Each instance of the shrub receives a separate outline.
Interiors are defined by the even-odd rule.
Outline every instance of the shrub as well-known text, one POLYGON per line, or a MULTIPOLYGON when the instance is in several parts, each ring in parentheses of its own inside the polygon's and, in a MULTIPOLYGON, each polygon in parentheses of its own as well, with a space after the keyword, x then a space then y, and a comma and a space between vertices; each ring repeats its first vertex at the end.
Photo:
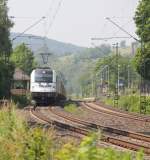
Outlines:
POLYGON ((29 98, 25 95, 21 96, 12 96, 12 100, 13 100, 15 104, 16 102, 17 107, 22 108, 30 104, 30 102, 29 98))
POLYGON ((47 160, 52 158, 52 155, 51 148, 53 148, 52 137, 54 136, 50 136, 53 134, 49 134, 49 132, 44 130, 40 128, 29 128, 25 121, 17 114, 12 104, 9 108, 1 110, 0 113, 0 159, 7 160, 36 160, 47 160))
MULTIPOLYGON (((97 147, 97 135, 95 134, 93 134, 88 137, 85 137, 81 143, 80 142, 79 146, 74 146, 74 144, 69 143, 64 145, 57 153, 55 157, 58 160, 132 160, 133 158, 133 156, 131 153, 127 152, 116 152, 115 150, 108 148, 101 148, 97 147)), ((142 160, 143 158, 143 154, 142 152, 138 152, 135 158, 133 159, 137 160, 142 160)))
POLYGON ((78 111, 77 105, 72 103, 65 105, 64 110, 68 112, 74 113, 78 111))

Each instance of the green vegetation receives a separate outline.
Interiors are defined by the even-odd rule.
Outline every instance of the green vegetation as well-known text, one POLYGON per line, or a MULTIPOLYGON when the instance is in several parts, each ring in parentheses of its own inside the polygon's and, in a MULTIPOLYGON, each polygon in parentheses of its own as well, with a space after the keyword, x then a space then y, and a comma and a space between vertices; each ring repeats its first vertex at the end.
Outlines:
POLYGON ((11 56, 11 61, 15 64, 16 68, 19 68, 23 70, 26 74, 30 75, 31 71, 36 67, 36 62, 35 64, 34 56, 31 50, 30 50, 24 43, 20 45, 15 48, 11 56))
POLYGON ((150 37, 149 39, 150 35, 150 11, 149 13, 150 9, 150 5, 149 0, 142 0, 140 1, 135 14, 135 21, 137 29, 137 33, 139 36, 145 43, 150 41, 150 37))
MULTIPOLYGON (((22 117, 22 114, 15 110, 12 104, 7 108, 0 110, 0 159, 3 160, 46 160, 50 159, 57 160, 94 160, 101 160, 99 159, 106 160, 129 160, 133 159, 133 154, 126 152, 118 152, 108 148, 98 148, 96 145, 97 139, 99 138, 97 134, 92 134, 88 137, 86 137, 82 140, 80 144, 75 143, 71 142, 65 144, 55 138, 53 130, 47 130, 40 128, 35 127, 30 129, 29 127, 22 117)), ((142 152, 138 152, 136 156, 135 160, 143 160, 143 156, 142 152)))
POLYGON ((13 76, 14 70, 14 65, 10 63, 6 63, 2 60, 0 58, 0 99, 7 98, 10 96, 11 81, 13 76))
MULTIPOLYGON (((99 148, 96 146, 97 135, 95 134, 91 134, 93 135, 89 137, 85 137, 81 143, 80 142, 79 146, 75 146, 69 143, 70 144, 65 144, 62 148, 58 153, 56 156, 57 160, 129 160, 133 159, 133 157, 130 153, 118 152, 114 151, 114 150, 109 148, 105 149, 99 148)), ((143 159, 143 155, 142 152, 140 152, 136 155, 135 160, 141 160, 143 159)))
POLYGON ((17 108, 23 108, 31 104, 31 99, 30 95, 27 95, 17 96, 14 95, 11 97, 14 103, 16 104, 17 108))
POLYGON ((137 50, 137 53, 135 57, 135 66, 139 74, 145 79, 150 80, 150 70, 149 72, 150 64, 150 5, 149 0, 142 0, 140 1, 135 14, 135 21, 137 28, 137 33, 140 38, 140 40, 142 44, 142 48, 137 50))
POLYGON ((10 20, 8 16, 7 0, 0 0, 0 4, 6 3, 4 4, 6 5, 1 5, 0 8, 0 38, 1 36, 0 41, 0 58, 4 58, 2 59, 6 61, 4 62, 8 61, 10 55, 12 50, 11 42, 9 38, 10 34, 10 31, 9 33, 11 26, 12 28, 13 24, 10 20))
POLYGON ((66 106, 65 104, 64 110, 68 112, 74 113, 78 112, 78 109, 76 104, 67 104, 66 106))
POLYGON ((65 111, 68 112, 78 115, 82 115, 87 113, 85 112, 78 107, 77 104, 73 103, 69 103, 65 105, 64 108, 65 111))
MULTIPOLYGON (((8 15, 8 10, 7 5, 2 5, 0 7, 0 99, 3 98, 8 98, 10 94, 10 90, 12 77, 14 69, 13 64, 9 62, 9 58, 12 50, 10 38, 9 40, 10 33, 9 32, 10 29, 13 25, 11 21, 9 20, 8 15)), ((2 4, 3 3, 7 4, 7 0, 0 0, 1 5, 2 4)))
MULTIPOLYGON (((118 107, 124 110, 137 113, 140 113, 140 96, 138 94, 134 94, 132 95, 126 95, 120 96, 119 100, 118 101, 118 107)), ((146 104, 145 108, 146 106, 146 113, 144 114, 150 114, 150 97, 146 97, 146 101, 145 106, 146 104)), ((114 104, 114 99, 112 98, 107 98, 103 99, 103 100, 105 104, 113 106, 114 104)))
POLYGON ((51 159, 52 157, 52 148, 55 146, 52 142, 52 135, 50 135, 50 133, 43 130, 39 128, 29 128, 28 126, 22 118, 16 112, 12 105, 6 109, 6 108, 0 111, 0 159, 7 160, 27 160, 25 159, 32 160, 38 159, 42 160, 51 159))

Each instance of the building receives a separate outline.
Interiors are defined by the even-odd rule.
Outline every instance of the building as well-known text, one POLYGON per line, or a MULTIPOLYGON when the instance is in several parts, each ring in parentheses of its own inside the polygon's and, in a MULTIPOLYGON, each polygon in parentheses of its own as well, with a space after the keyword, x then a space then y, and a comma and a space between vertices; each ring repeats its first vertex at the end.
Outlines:
POLYGON ((26 74, 25 73, 25 72, 18 68, 17 69, 16 68, 13 76, 13 80, 11 90, 11 95, 18 95, 16 96, 21 95, 27 95, 25 94, 29 93, 30 77, 26 74))

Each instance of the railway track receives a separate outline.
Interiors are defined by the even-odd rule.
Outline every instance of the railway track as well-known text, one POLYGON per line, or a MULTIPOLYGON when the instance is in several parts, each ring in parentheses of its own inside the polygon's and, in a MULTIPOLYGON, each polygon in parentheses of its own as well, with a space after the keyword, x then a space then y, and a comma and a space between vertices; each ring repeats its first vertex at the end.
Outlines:
MULTIPOLYGON (((63 118, 63 119, 67 119, 67 121, 74 122, 85 126, 85 128, 77 127, 78 126, 73 126, 68 123, 65 123, 59 120, 58 121, 54 120, 50 120, 50 119, 44 116, 38 111, 39 112, 31 110, 30 111, 31 115, 32 115, 37 118, 45 122, 46 123, 60 127, 70 131, 75 132, 81 135, 87 136, 91 131, 91 130, 95 129, 94 130, 99 128, 103 129, 103 131, 108 132, 108 131, 113 133, 118 134, 136 139, 143 141, 150 142, 150 137, 143 135, 120 130, 108 127, 100 126, 99 126, 95 124, 84 121, 79 119, 66 116, 63 115, 59 113, 52 111, 52 109, 49 109, 49 112, 51 112, 57 116, 63 118)), ((124 148, 132 150, 137 151, 142 148, 146 154, 150 154, 150 147, 142 144, 138 144, 120 139, 109 135, 104 135, 101 140, 108 143, 115 145, 120 146, 124 148)))
POLYGON ((85 107, 87 109, 93 111, 97 113, 103 113, 109 115, 111 115, 122 118, 133 120, 141 122, 146 122, 144 123, 149 122, 150 122, 150 117, 140 116, 132 114, 129 114, 125 112, 123 112, 119 110, 115 110, 105 107, 104 107, 101 105, 100 105, 93 103, 88 103, 82 102, 81 105, 85 107))
POLYGON ((50 112, 51 112, 56 115, 60 117, 62 117, 68 120, 80 123, 81 124, 86 126, 87 127, 89 128, 87 129, 92 129, 94 132, 94 128, 95 130, 99 129, 106 133, 111 133, 120 135, 125 136, 127 136, 134 139, 140 140, 145 142, 149 142, 150 144, 150 136, 149 136, 142 134, 136 133, 129 131, 118 129, 114 127, 111 127, 100 125, 96 123, 91 123, 87 121, 84 121, 74 117, 63 115, 63 114, 53 110, 50 108, 49 107, 50 112))

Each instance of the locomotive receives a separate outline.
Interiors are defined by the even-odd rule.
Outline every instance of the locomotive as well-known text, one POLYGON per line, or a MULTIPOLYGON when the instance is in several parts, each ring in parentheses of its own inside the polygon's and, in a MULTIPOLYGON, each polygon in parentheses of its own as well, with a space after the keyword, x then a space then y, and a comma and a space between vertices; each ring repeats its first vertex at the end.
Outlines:
POLYGON ((48 104, 51 102, 57 101, 60 100, 65 100, 66 98, 66 92, 64 86, 64 82, 61 74, 59 72, 59 74, 54 70, 53 70, 50 68, 37 68, 32 71, 30 78, 30 89, 32 100, 33 100, 37 103, 42 104, 48 104))

